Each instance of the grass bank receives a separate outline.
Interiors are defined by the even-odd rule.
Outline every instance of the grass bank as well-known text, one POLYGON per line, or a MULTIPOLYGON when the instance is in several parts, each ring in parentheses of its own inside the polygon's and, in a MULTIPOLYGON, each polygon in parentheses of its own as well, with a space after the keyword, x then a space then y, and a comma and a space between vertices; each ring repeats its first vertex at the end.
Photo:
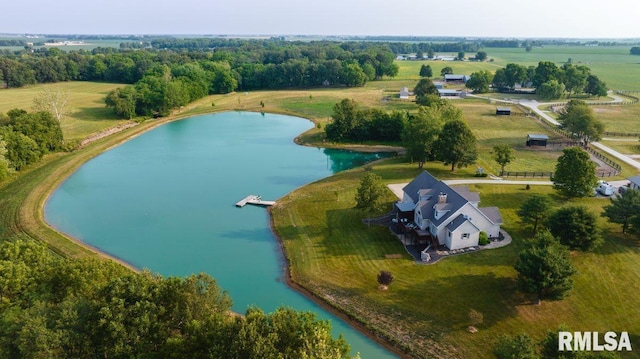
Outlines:
MULTIPOLYGON (((515 291, 516 274, 512 266, 529 235, 518 222, 516 212, 523 200, 533 193, 548 194, 558 206, 566 204, 549 186, 535 186, 529 191, 518 185, 473 185, 472 189, 480 192, 483 206, 499 206, 505 223, 504 228, 513 236, 514 242, 505 248, 448 258, 434 265, 420 265, 411 260, 399 242, 386 228, 366 226, 362 221, 367 215, 355 209, 354 195, 364 170, 354 169, 314 183, 295 191, 281 199, 272 210, 275 231, 282 240, 291 268, 291 279, 372 330, 381 333, 392 342, 419 357, 489 358, 495 337, 507 333, 514 334, 524 332, 539 340, 546 332, 564 324, 576 330, 624 330, 632 333, 634 345, 639 345, 640 324, 635 319, 640 313, 640 298, 634 295, 640 288, 640 270, 637 265, 640 255, 638 240, 621 234, 619 228, 600 221, 605 229, 606 244, 594 253, 572 253, 572 259, 579 272, 571 296, 560 302, 545 302, 539 306, 532 305, 532 299, 515 291), (484 314, 484 322, 476 334, 467 333, 466 328, 470 323, 466 316, 471 308, 484 314), (382 269, 392 272, 396 279, 387 291, 379 291, 375 277, 382 269)), ((388 183, 407 182, 420 172, 416 167, 392 159, 372 166, 372 170, 388 183)), ((584 199, 569 202, 585 205, 598 214, 608 200, 584 199)), ((451 173, 437 164, 428 164, 426 168, 440 178, 451 173)), ((468 172, 461 171, 456 177, 469 176, 468 172)), ((389 192, 387 199, 391 204, 393 197, 389 192)))

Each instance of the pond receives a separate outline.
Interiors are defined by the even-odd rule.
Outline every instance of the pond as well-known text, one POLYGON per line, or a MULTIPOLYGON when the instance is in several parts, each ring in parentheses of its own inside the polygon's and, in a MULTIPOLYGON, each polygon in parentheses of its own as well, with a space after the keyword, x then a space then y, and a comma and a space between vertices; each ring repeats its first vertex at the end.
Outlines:
POLYGON ((300 310, 311 310, 324 319, 330 319, 336 335, 341 332, 352 347, 352 353, 360 352, 363 358, 386 358, 394 355, 290 288, 283 281, 284 260, 276 239, 270 229, 267 210, 249 205, 242 208, 235 207, 235 203, 250 194, 259 195, 265 200, 275 200, 299 187, 342 170, 358 166, 385 155, 306 147, 294 144, 292 138, 314 126, 310 121, 290 116, 244 112, 227 112, 194 117, 163 125, 106 152, 84 164, 51 195, 45 207, 45 219, 53 227, 139 268, 146 268, 166 276, 182 276, 202 272, 210 274, 232 296, 234 310, 242 313, 251 305, 257 306, 269 312, 283 305, 300 310))

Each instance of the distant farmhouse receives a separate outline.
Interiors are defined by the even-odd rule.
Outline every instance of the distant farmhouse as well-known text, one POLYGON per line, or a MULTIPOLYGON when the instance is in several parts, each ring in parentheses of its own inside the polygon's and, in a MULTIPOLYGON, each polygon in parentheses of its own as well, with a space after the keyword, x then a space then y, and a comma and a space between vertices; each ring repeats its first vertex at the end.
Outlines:
POLYGON ((402 200, 395 203, 395 208, 397 215, 396 221, 418 239, 418 242, 428 242, 434 249, 444 245, 451 250, 478 246, 480 231, 486 232, 489 238, 498 238, 500 234, 500 227, 503 222, 498 207, 492 207, 478 208, 480 200, 478 192, 470 192, 467 187, 451 187, 425 171, 404 187, 402 200))

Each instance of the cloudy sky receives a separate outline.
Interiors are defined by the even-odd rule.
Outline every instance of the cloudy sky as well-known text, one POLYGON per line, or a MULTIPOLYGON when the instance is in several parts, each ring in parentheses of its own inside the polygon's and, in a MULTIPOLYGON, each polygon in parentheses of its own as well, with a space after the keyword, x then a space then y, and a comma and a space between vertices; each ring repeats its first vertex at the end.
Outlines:
POLYGON ((640 12, 640 0, 454 0, 327 0, 304 1, 294 0, 31 0, 27 1, 7 0, 2 6, 3 15, 0 24, 0 33, 85 34, 217 34, 312 35, 401 35, 432 36, 621 38, 640 37, 640 25, 637 16, 640 12))

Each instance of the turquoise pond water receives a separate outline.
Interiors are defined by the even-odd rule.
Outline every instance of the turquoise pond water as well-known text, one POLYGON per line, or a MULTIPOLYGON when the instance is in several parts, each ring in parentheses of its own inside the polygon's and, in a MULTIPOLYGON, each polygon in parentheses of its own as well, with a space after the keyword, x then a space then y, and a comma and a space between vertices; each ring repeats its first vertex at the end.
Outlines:
POLYGON ((303 185, 375 159, 381 155, 313 148, 295 145, 291 139, 314 126, 311 122, 300 118, 280 115, 243 112, 228 112, 190 118, 161 126, 104 153, 84 164, 53 193, 45 207, 45 220, 57 229, 134 265, 167 276, 181 276, 202 272, 212 275, 233 298, 235 311, 244 312, 248 306, 256 305, 266 311, 272 311, 282 305, 315 312, 322 318, 331 320, 335 335, 341 332, 352 346, 352 353, 360 352, 363 358, 389 358, 393 355, 308 299, 287 287, 283 280, 283 257, 269 226, 267 211, 263 208, 251 206, 236 208, 233 204, 250 194, 260 195, 266 200, 275 200, 303 185))

